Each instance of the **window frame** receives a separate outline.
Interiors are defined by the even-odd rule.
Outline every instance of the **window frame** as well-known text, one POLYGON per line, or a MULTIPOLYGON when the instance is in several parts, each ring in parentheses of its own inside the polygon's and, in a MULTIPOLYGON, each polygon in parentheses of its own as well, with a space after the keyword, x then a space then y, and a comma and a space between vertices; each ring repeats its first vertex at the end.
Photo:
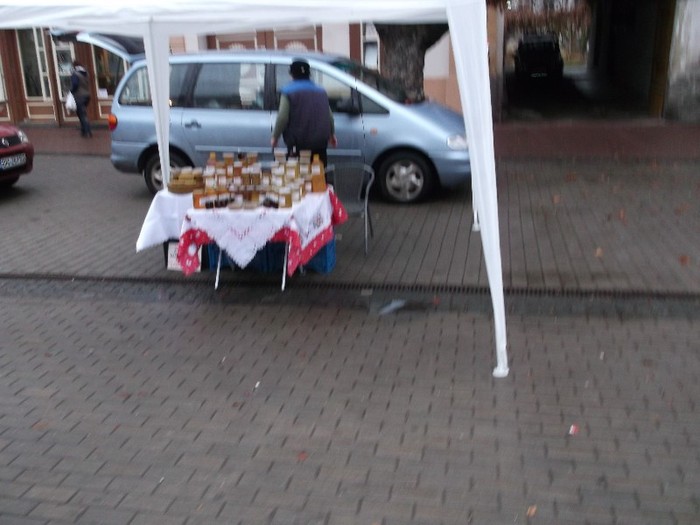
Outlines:
POLYGON ((34 100, 47 101, 51 100, 52 92, 48 64, 48 60, 43 28, 31 27, 31 28, 17 29, 15 33, 19 59, 22 72, 22 85, 25 97, 27 101, 34 100), (26 73, 27 69, 23 54, 23 44, 20 35, 24 32, 31 32, 33 43, 33 50, 38 68, 39 84, 41 95, 29 95, 26 82, 26 73))

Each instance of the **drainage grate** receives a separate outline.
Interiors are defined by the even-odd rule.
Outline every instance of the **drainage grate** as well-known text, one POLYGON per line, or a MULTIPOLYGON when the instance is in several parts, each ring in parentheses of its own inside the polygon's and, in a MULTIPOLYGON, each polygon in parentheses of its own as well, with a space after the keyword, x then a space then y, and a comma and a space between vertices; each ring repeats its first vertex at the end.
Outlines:
MULTIPOLYGON (((453 312, 493 316, 493 309, 489 289, 484 287, 436 285, 405 285, 396 283, 312 282, 298 279, 282 293, 277 278, 226 279, 218 290, 214 289, 211 275, 205 274, 183 278, 156 277, 151 278, 78 276, 55 274, 0 275, 0 294, 6 297, 25 297, 95 301, 132 301, 148 303, 233 304, 243 305, 262 304, 282 306, 312 305, 327 308, 363 310, 369 315, 386 316, 453 312)), ((700 315, 700 297, 696 294, 671 294, 609 290, 605 291, 558 291, 543 289, 512 288, 505 291, 505 304, 507 315, 560 317, 567 316, 606 316, 620 319, 645 318, 684 318, 694 322, 700 315)))
MULTIPOLYGON (((579 289, 559 290, 546 288, 504 287, 505 298, 513 297, 535 298, 539 297, 557 299, 603 299, 624 300, 683 301, 696 302, 700 301, 700 293, 691 292, 607 289, 595 290, 585 290, 579 289)), ((374 292, 393 293, 490 296, 490 289, 487 287, 468 285, 381 283, 364 283, 337 281, 330 282, 308 281, 298 279, 288 284, 288 289, 324 291, 355 291, 370 290, 374 292)), ((188 281, 175 277, 80 276, 53 273, 39 274, 0 274, 0 280, 55 281, 63 281, 93 283, 126 283, 143 284, 150 283, 162 285, 167 284, 183 286, 200 285, 212 286, 213 277, 208 274, 188 277, 188 281)), ((278 278, 246 277, 245 279, 227 278, 222 280, 221 286, 240 286, 254 288, 279 288, 278 278)))

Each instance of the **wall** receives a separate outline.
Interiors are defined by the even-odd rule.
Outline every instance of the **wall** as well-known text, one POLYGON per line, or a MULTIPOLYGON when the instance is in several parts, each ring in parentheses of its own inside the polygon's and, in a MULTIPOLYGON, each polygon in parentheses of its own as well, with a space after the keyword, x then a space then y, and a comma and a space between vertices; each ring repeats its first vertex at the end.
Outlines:
POLYGON ((651 77, 651 71, 654 49, 657 9, 656 0, 622 0, 613 5, 609 62, 607 71, 613 83, 635 103, 646 104, 649 97, 649 92, 651 77))
POLYGON ((322 39, 322 50, 327 53, 338 54, 346 56, 350 56, 350 43, 349 24, 323 24, 322 39))
POLYGON ((700 122, 700 3, 696 0, 678 0, 677 5, 673 40, 669 66, 669 82, 664 115, 666 118, 694 122, 700 122))
MULTIPOLYGON (((443 36, 441 40, 426 53, 424 75, 424 84, 426 96, 430 99, 441 103, 458 112, 462 111, 459 88, 449 32, 443 36)), ((491 88, 492 112, 495 121, 501 121, 504 92, 504 48, 503 44, 505 36, 504 13, 502 9, 489 6, 487 12, 487 26, 489 53, 489 71, 491 88)))
POLYGON ((452 52, 450 42, 449 31, 433 46, 428 50, 425 56, 424 77, 424 87, 425 95, 428 99, 445 104, 454 109, 459 109, 459 99, 457 98, 457 106, 455 107, 455 101, 450 99, 448 95, 451 80, 450 74, 453 69, 452 62, 452 52))
POLYGON ((488 41, 489 73, 491 90, 492 112, 494 121, 499 122, 502 118, 502 109, 504 101, 505 92, 504 87, 505 79, 504 75, 505 53, 505 16, 503 10, 498 7, 489 6, 487 10, 487 33, 488 41))

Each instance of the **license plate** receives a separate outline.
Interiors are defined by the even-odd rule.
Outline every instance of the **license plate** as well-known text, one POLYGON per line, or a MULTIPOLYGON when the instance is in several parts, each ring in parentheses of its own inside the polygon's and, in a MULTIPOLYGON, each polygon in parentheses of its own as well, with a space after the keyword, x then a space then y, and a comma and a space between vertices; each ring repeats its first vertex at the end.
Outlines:
POLYGON ((0 169, 6 169, 4 170, 15 168, 15 167, 25 165, 27 160, 25 152, 20 154, 14 155, 8 157, 0 158, 0 169))

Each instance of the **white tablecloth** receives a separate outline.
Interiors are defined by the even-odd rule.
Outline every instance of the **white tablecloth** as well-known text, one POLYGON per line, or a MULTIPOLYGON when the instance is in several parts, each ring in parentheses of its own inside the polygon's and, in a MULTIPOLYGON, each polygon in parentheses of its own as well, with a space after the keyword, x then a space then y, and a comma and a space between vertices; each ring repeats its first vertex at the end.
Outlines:
POLYGON ((154 197, 142 226, 136 245, 136 252, 161 244, 170 240, 179 239, 184 218, 193 204, 191 193, 183 194, 175 194, 165 190, 161 190, 154 197))
POLYGON ((181 237, 191 230, 199 230, 205 232, 207 236, 223 249, 235 263, 241 267, 247 266, 258 251, 280 231, 286 228, 299 237, 299 247, 302 252, 313 242, 321 243, 315 251, 328 241, 327 237, 321 237, 322 233, 332 228, 334 208, 328 192, 316 194, 309 194, 291 208, 281 209, 259 207, 252 210, 231 210, 226 208, 209 210, 199 209, 189 209, 182 224, 181 237))

